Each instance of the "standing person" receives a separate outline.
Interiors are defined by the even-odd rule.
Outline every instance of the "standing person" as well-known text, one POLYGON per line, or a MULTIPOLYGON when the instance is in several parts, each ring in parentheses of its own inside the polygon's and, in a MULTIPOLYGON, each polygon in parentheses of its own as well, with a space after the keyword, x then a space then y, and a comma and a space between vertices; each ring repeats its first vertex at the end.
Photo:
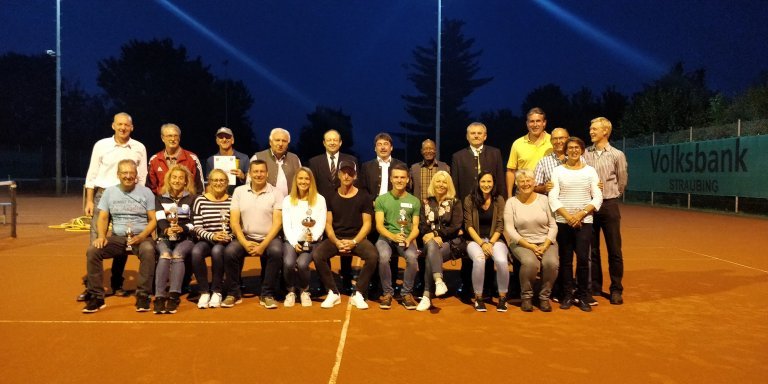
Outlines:
POLYGON ((400 160, 393 158, 391 155, 393 148, 391 135, 385 133, 378 133, 374 139, 374 146, 376 157, 362 164, 358 180, 360 188, 364 190, 371 196, 376 197, 384 194, 393 188, 390 182, 391 172, 394 166, 398 165, 407 166, 400 160))
POLYGON ((284 302, 284 307, 293 307, 296 301, 298 288, 301 306, 308 307, 312 305, 311 295, 309 291, 311 253, 323 236, 327 210, 325 198, 317 192, 314 175, 308 167, 302 167, 297 172, 293 181, 290 194, 283 199, 282 206, 282 226, 285 240, 283 244, 283 274, 288 292, 284 302), (308 227, 304 224, 314 224, 308 227))
POLYGON ((534 192, 542 194, 547 194, 552 187, 551 178, 554 168, 563 164, 566 160, 565 143, 570 136, 566 129, 558 127, 552 130, 550 137, 550 141, 553 149, 551 153, 544 156, 537 164, 533 172, 535 185, 534 192))
POLYGON ((269 148, 256 153, 251 157, 251 161, 258 159, 263 161, 267 167, 268 175, 267 182, 277 188, 285 197, 289 193, 295 174, 302 165, 297 155, 288 151, 288 147, 291 140, 289 132, 282 128, 275 128, 271 130, 269 137, 269 148))
POLYGON ((519 283, 521 287, 521 310, 525 312, 533 311, 532 301, 534 294, 533 286, 540 269, 542 282, 539 294, 539 308, 544 312, 551 312, 552 308, 549 299, 553 285, 558 273, 559 261, 556 241, 557 231, 557 225, 553 214, 549 207, 549 202, 546 196, 534 192, 534 185, 533 172, 526 169, 517 171, 515 181, 518 193, 513 197, 507 200, 504 212, 505 233, 510 242, 513 256, 521 262, 521 267, 519 283))
POLYGON ((227 194, 228 177, 227 173, 220 169, 215 169, 208 174, 208 185, 206 193, 197 197, 193 206, 193 216, 194 232, 199 239, 192 250, 192 264, 195 276, 201 295, 198 301, 198 309, 218 308, 222 301, 222 297, 224 270, 224 251, 226 247, 232 240, 232 234, 229 227, 231 196, 227 194), (210 255, 211 259, 211 269, 212 279, 209 286, 207 268, 205 258, 210 255))
POLYGON ((216 133, 216 143, 219 149, 219 152, 207 158, 206 165, 206 171, 208 175, 215 169, 214 160, 215 156, 234 156, 237 161, 236 168, 225 170, 227 173, 235 176, 235 185, 228 185, 228 193, 232 193, 235 187, 244 184, 246 178, 249 159, 247 155, 234 149, 233 145, 235 141, 233 133, 231 129, 226 127, 220 127, 216 133))
POLYGON ((430 139, 426 139, 422 143, 421 147, 422 161, 412 164, 410 168, 410 175, 412 186, 414 196, 418 198, 423 202, 427 200, 429 196, 427 189, 434 175, 439 171, 446 171, 450 176, 450 168, 447 164, 436 159, 436 145, 434 141, 430 139))
POLYGON ((555 212, 558 229, 557 238, 560 263, 559 277, 564 293, 560 305, 560 309, 569 309, 575 302, 582 311, 589 312, 596 301, 591 297, 589 274, 589 262, 592 233, 593 213, 601 208, 602 194, 598 186, 599 179, 595 169, 581 161, 585 146, 583 141, 576 137, 570 137, 566 143, 567 162, 554 169, 552 177, 553 187, 549 193, 549 202, 551 210, 555 212), (574 294, 573 261, 574 252, 577 258, 576 273, 577 286, 574 294))
POLYGON ((118 162, 116 170, 120 183, 105 190, 99 202, 98 230, 97 237, 86 251, 87 264, 88 294, 89 298, 82 312, 93 313, 105 307, 103 281, 103 259, 121 256, 125 258, 132 251, 139 257, 140 263, 136 297, 136 312, 150 311, 150 297, 155 266, 155 247, 151 237, 156 228, 155 197, 150 190, 142 185, 138 185, 136 180, 138 173, 135 160, 125 159, 118 162), (112 222, 112 236, 107 237, 108 225, 111 216, 112 222))
MULTIPOLYGON (((343 142, 339 132, 333 128, 324 133, 323 140, 323 145, 325 149, 325 153, 312 157, 309 161, 309 167, 315 176, 317 185, 318 192, 326 198, 328 203, 329 197, 335 195, 340 185, 338 174, 341 162, 351 162, 357 170, 357 160, 354 156, 339 152, 343 142)), ((343 290, 351 294, 352 292, 352 278, 351 257, 341 257, 341 274, 343 290)))
POLYGON ((328 197, 327 202, 328 211, 325 225, 326 239, 318 245, 312 255, 315 263, 315 267, 328 293, 321 307, 330 308, 340 303, 340 295, 333 278, 328 262, 330 258, 338 254, 343 258, 351 259, 353 255, 359 256, 363 261, 363 266, 356 283, 356 292, 351 296, 350 300, 355 307, 362 310, 369 307, 366 301, 370 279, 375 271, 378 259, 378 253, 375 247, 367 238, 371 228, 373 212, 370 196, 363 190, 355 187, 354 182, 356 178, 356 167, 353 162, 343 161, 339 163, 338 176, 341 184, 336 193, 328 197))
MULTIPOLYGON (((117 168, 119 161, 125 159, 133 160, 138 169, 136 182, 140 185, 144 186, 147 175, 147 155, 145 145, 130 137, 134 128, 131 116, 123 111, 114 115, 111 127, 115 133, 112 137, 101 139, 94 145, 85 182, 86 199, 84 212, 86 216, 92 217, 90 231, 90 240, 91 244, 97 237, 98 233, 99 202, 106 188, 120 184, 117 168)), ((126 259, 123 255, 117 255, 113 258, 112 267, 111 287, 113 293, 118 296, 127 296, 128 292, 122 289, 124 279, 122 275, 125 267, 126 259)), ((86 283, 86 289, 78 296, 77 301, 89 301, 88 288, 86 283)))
POLYGON ((180 147, 181 133, 181 129, 175 124, 163 124, 160 129, 161 135, 165 148, 151 157, 149 161, 147 186, 156 194, 160 194, 165 179, 165 175, 169 169, 178 164, 187 168, 192 174, 194 181, 194 190, 196 194, 202 193, 204 189, 203 172, 201 163, 197 155, 180 147))
MULTIPOLYGON (((451 172, 453 182, 458 198, 462 200, 472 193, 478 184, 479 175, 483 170, 492 173, 498 191, 505 191, 504 179, 504 166, 500 149, 485 144, 487 137, 487 129, 485 125, 479 122, 473 122, 467 126, 466 136, 469 146, 454 153, 452 157, 451 172)), ((472 296, 472 263, 465 257, 462 261, 461 270, 462 286, 459 293, 464 297, 472 296)), ((491 291, 493 287, 486 287, 486 290, 491 291)), ((504 290, 506 286, 498 288, 504 290)))
POLYGON ((507 198, 512 196, 515 177, 515 172, 522 169, 535 170, 537 164, 543 157, 552 152, 552 145, 549 134, 545 131, 546 127, 546 116, 544 112, 541 108, 535 107, 528 111, 526 121, 526 125, 528 133, 513 142, 507 166, 506 179, 506 188, 507 198))
POLYGON ((623 305, 623 287, 622 282, 624 269, 621 245, 621 216, 619 206, 619 198, 624 192, 628 181, 627 162, 623 152, 610 145, 609 140, 612 129, 612 125, 610 121, 602 116, 591 120, 590 135, 593 145, 588 148, 585 156, 586 162, 596 170, 603 187, 603 200, 601 209, 594 214, 593 233, 591 256, 591 288, 594 294, 601 294, 603 283, 600 250, 600 233, 603 231, 608 252, 608 260, 610 280, 610 303, 616 305, 623 305))
POLYGON ((408 168, 402 164, 392 165, 390 181, 393 189, 378 197, 374 204, 375 220, 379 238, 375 245, 379 254, 379 275, 382 286, 383 294, 380 304, 380 309, 390 309, 394 293, 390 266, 390 262, 393 251, 407 259, 402 291, 402 305, 409 310, 416 309, 417 304, 412 294, 413 287, 418 267, 417 263, 418 251, 415 241, 419 233, 419 215, 421 205, 418 199, 406 191, 408 180, 408 168))
POLYGON ((158 208, 156 214, 158 234, 157 251, 160 255, 155 274, 155 293, 154 314, 176 313, 179 305, 183 278, 185 274, 185 261, 189 259, 194 243, 192 239, 192 207, 196 197, 194 193, 194 180, 190 171, 182 165, 175 165, 166 173, 160 196, 156 196, 155 206, 158 208), (170 281, 169 293, 165 293, 170 281))
POLYGON ((259 304, 268 309, 274 309, 278 307, 274 297, 276 292, 282 260, 282 242, 278 236, 282 225, 282 202, 284 197, 281 191, 267 182, 268 176, 268 167, 265 160, 252 160, 249 166, 249 183, 236 188, 231 202, 230 217, 230 227, 237 241, 231 241, 225 250, 225 271, 228 293, 221 305, 225 309, 241 303, 240 276, 245 256, 260 257, 261 267, 264 271, 259 304))
POLYGON ((463 224, 463 213, 461 201, 455 195, 455 190, 449 173, 441 170, 434 175, 426 190, 429 196, 423 203, 421 208, 419 230, 426 258, 425 269, 425 288, 422 298, 417 307, 417 311, 427 311, 431 306, 430 296, 434 293, 436 298, 448 292, 447 286, 443 279, 442 267, 443 263, 451 258, 451 242, 458 237, 463 224))
POLYGON ((483 288, 485 276, 485 260, 491 257, 495 265, 497 282, 499 290, 499 300, 497 306, 497 312, 507 312, 506 288, 509 286, 508 247, 502 238, 504 229, 504 198, 497 188, 493 174, 484 170, 480 175, 474 191, 464 199, 463 212, 465 229, 469 238, 467 246, 467 252, 472 261, 472 283, 474 291, 474 309, 479 312, 487 312, 483 296, 483 288))

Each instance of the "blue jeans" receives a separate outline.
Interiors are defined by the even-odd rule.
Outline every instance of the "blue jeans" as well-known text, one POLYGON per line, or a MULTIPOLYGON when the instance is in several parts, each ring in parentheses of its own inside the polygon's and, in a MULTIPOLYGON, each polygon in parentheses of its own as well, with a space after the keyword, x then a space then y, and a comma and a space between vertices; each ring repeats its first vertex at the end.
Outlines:
POLYGON ((288 242, 283 242, 283 273, 286 283, 286 287, 289 292, 294 292, 296 287, 303 291, 309 289, 310 275, 310 270, 309 266, 312 259, 311 253, 302 251, 299 255, 293 245, 288 242))
POLYGON ((393 250, 406 259, 406 267, 404 275, 402 293, 404 295, 412 292, 416 275, 418 271, 418 252, 414 241, 406 248, 398 245, 390 240, 379 237, 375 245, 379 255, 379 275, 381 282, 383 293, 393 295, 394 291, 392 284, 392 272, 390 268, 390 261, 393 250))
POLYGON ((215 293, 222 293, 224 271, 224 251, 227 245, 223 243, 212 243, 205 240, 199 240, 193 248, 191 256, 194 274, 201 293, 207 293, 211 291, 215 293), (207 266, 204 259, 209 255, 211 256, 211 262, 212 280, 210 286, 208 280, 207 266))

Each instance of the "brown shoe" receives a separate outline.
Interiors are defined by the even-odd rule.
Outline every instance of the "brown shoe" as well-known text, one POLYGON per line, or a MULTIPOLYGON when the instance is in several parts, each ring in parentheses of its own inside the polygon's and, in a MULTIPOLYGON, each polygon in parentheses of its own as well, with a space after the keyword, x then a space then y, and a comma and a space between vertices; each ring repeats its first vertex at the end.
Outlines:
POLYGON ((381 297, 380 302, 380 309, 390 309, 392 304, 393 296, 390 294, 386 294, 381 297))
POLYGON ((415 300, 412 294, 406 294, 405 296, 404 294, 402 301, 402 305, 408 310, 415 310, 418 305, 418 304, 415 300))

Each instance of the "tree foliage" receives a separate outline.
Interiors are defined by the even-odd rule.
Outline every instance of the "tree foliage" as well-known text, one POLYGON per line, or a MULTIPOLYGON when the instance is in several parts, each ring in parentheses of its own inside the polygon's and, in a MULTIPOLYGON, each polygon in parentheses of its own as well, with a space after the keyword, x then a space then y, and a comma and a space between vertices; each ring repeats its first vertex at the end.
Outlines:
POLYGON ((691 72, 685 72, 682 63, 678 62, 672 68, 669 73, 649 85, 644 86, 643 90, 633 95, 632 100, 623 117, 622 125, 626 135, 633 136, 661 132, 674 131, 694 127, 706 126, 709 122, 709 112, 710 100, 715 94, 706 87, 704 69, 698 69, 691 72))
POLYGON ((199 57, 190 59, 183 44, 176 47, 171 39, 155 40, 146 42, 133 40, 122 46, 120 56, 107 58, 99 62, 98 84, 105 91, 113 111, 124 111, 132 115, 134 122, 134 136, 145 144, 150 155, 164 147, 159 139, 159 127, 166 122, 179 125, 182 130, 182 146, 204 158, 216 151, 214 136, 217 129, 227 122, 235 134, 237 150, 252 154, 256 148, 248 112, 254 101, 248 90, 242 82, 216 78, 199 57))
MULTIPOLYGON (((445 159, 451 154, 466 145, 466 141, 455 138, 465 136, 466 126, 471 122, 470 113, 465 106, 465 101, 475 90, 491 81, 492 77, 476 78, 480 68, 478 60, 483 50, 472 50, 476 39, 464 37, 462 29, 465 24, 462 20, 446 20, 443 28, 441 67, 442 74, 441 85, 441 139, 440 158, 445 159)), ((405 110, 414 121, 400 123, 407 133, 394 135, 406 142, 405 154, 418 154, 422 140, 435 137, 437 42, 432 38, 427 45, 417 47, 412 51, 414 62, 410 65, 411 71, 407 76, 414 86, 418 94, 401 96, 406 103, 405 110)), ((403 160, 415 162, 419 158, 403 160)))
POLYGON ((342 140, 341 152, 350 154, 357 156, 351 148, 354 144, 353 127, 350 116, 343 113, 341 107, 338 110, 323 106, 317 106, 314 112, 307 114, 308 124, 303 126, 301 130, 299 139, 296 145, 297 156, 305 160, 324 152, 324 147, 322 146, 323 136, 326 131, 333 129, 339 132, 342 140))

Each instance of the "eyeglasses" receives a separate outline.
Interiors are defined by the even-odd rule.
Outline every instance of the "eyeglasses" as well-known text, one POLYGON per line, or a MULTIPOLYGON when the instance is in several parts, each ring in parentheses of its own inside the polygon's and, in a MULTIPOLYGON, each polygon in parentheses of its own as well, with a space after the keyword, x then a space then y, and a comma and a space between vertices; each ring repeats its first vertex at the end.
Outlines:
POLYGON ((211 178, 210 183, 215 184, 227 183, 228 181, 228 179, 212 179, 211 178))
POLYGON ((228 140, 232 138, 232 136, 224 135, 221 135, 217 136, 217 139, 226 140, 228 140))

